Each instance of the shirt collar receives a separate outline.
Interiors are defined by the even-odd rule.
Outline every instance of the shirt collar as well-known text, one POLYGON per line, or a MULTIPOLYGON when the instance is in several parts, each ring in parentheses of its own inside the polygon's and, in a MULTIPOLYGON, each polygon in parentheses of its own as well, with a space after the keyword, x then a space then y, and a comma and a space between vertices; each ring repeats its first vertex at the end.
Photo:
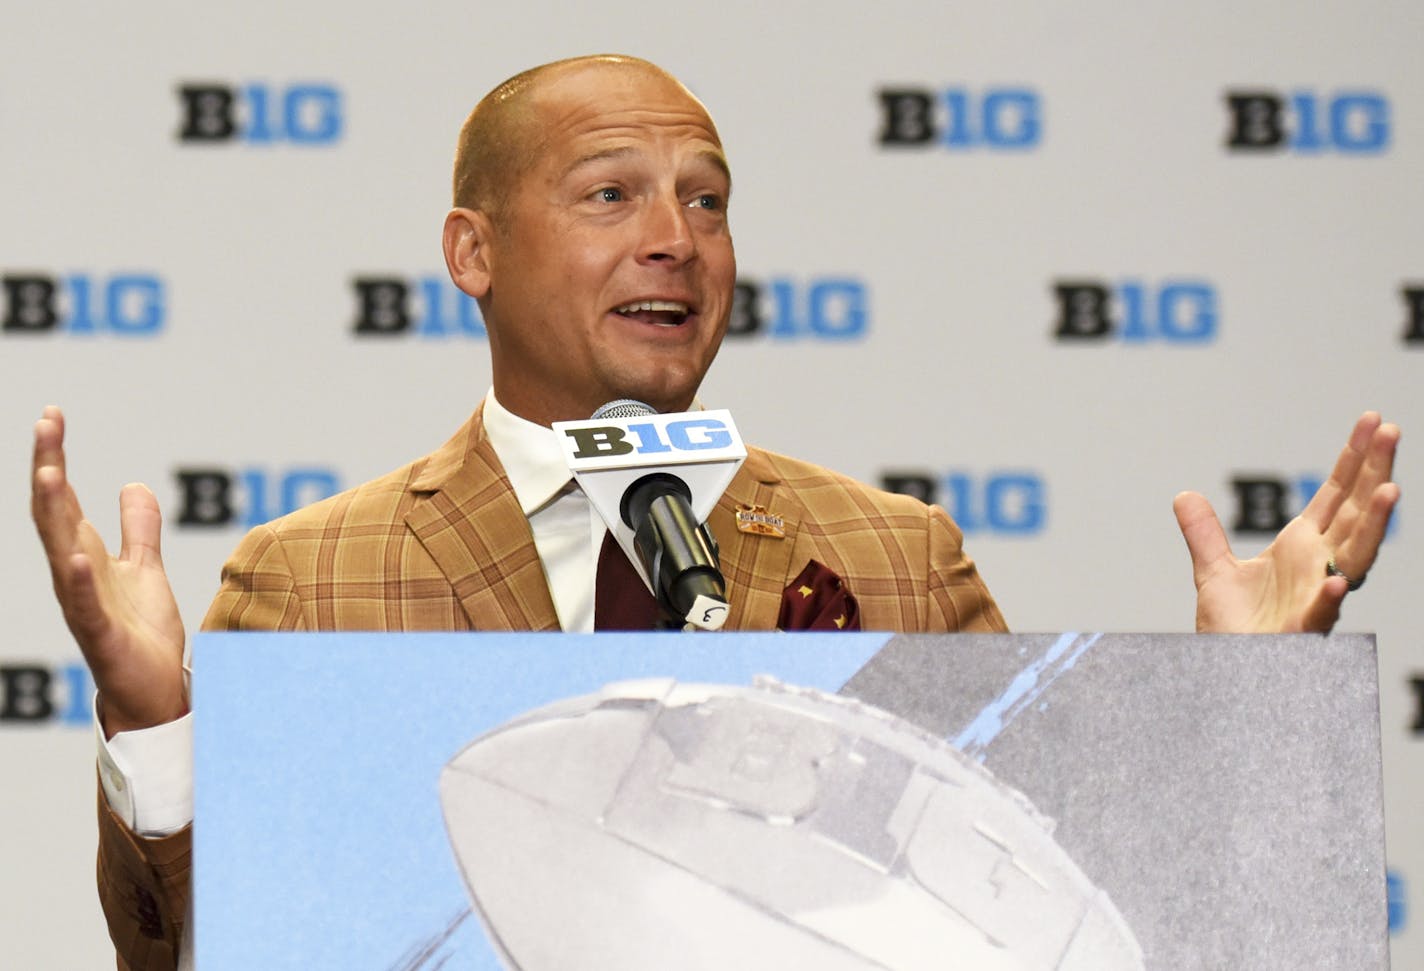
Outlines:
POLYGON ((529 421, 510 412, 499 403, 491 388, 485 398, 483 418, 485 432, 508 478, 522 511, 527 516, 545 505, 567 486, 572 477, 556 435, 552 429, 529 421))

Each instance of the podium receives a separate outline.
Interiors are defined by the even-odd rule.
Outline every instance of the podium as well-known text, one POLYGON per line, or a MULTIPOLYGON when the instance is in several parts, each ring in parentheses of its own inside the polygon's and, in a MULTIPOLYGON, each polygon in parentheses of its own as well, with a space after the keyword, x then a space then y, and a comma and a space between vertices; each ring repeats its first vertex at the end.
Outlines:
POLYGON ((1373 637, 1116 634, 925 635, 855 634, 240 634, 200 634, 195 642, 195 949, 203 970, 260 967, 430 969, 846 968, 1268 969, 1388 967, 1377 673, 1373 637))

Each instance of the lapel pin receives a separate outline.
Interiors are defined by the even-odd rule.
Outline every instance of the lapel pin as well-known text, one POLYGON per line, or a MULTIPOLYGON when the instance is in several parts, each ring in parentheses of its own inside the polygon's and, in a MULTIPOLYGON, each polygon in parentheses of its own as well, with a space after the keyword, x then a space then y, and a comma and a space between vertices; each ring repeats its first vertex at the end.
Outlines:
POLYGON ((764 506, 739 504, 735 512, 736 526, 739 532, 782 539, 786 538, 785 525, 782 517, 770 514, 764 506))

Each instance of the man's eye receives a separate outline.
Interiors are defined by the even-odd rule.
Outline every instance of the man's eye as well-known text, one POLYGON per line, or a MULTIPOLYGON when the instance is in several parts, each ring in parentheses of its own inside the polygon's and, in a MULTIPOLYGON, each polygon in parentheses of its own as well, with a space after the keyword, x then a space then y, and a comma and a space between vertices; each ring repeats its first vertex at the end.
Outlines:
POLYGON ((595 197, 598 201, 605 202, 616 202, 624 200, 623 194, 620 189, 611 187, 607 187, 597 190, 595 197))
POLYGON ((696 197, 690 205, 691 207, 712 210, 721 210, 723 207, 722 199, 718 196, 713 194, 704 194, 696 197))

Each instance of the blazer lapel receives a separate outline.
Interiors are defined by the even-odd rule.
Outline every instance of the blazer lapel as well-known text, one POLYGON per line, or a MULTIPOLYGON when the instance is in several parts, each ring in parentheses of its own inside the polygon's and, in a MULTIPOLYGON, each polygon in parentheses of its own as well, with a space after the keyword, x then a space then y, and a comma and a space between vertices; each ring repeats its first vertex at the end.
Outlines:
POLYGON ((726 630, 768 630, 774 628, 779 614, 783 591, 792 574, 789 569, 798 525, 802 517, 802 506, 791 490, 775 488, 782 481, 760 450, 750 448, 748 458, 709 517, 709 526, 719 543, 721 564, 727 584, 730 610, 726 630), (781 519, 786 535, 781 539, 738 530, 735 516, 738 506, 755 507, 781 519))
POLYGON ((404 520, 449 582, 475 630, 559 630, 559 624, 528 522, 483 429, 481 405, 462 429, 437 451, 409 487, 420 497, 404 520))

